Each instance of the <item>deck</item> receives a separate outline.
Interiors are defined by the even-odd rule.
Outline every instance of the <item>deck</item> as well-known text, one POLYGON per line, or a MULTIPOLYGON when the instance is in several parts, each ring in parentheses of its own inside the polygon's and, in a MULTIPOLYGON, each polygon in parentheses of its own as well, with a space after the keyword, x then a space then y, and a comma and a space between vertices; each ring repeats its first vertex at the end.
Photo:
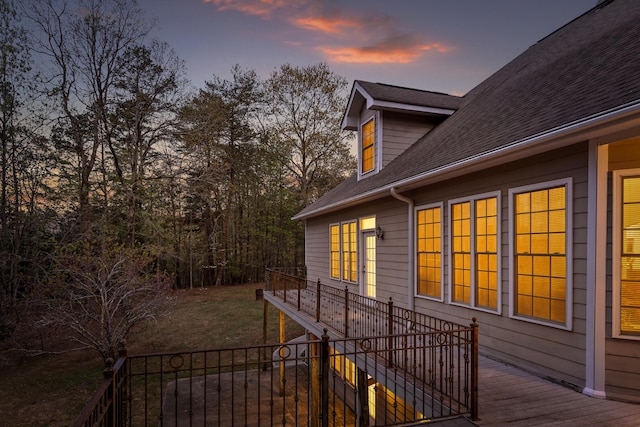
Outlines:
POLYGON ((479 357, 479 414, 480 420, 475 422, 479 426, 511 426, 515 427, 534 426, 589 426, 634 427, 640 425, 640 404, 625 403, 609 400, 592 398, 558 384, 537 377, 515 368, 484 357, 479 357))
MULTIPOLYGON (((565 387, 488 358, 480 356, 478 378, 478 408, 479 420, 473 421, 463 418, 458 418, 433 422, 440 427, 491 426, 511 426, 515 427, 534 426, 588 426, 635 427, 640 426, 640 404, 628 403, 590 397, 565 387)), ((288 315, 295 321, 313 332, 330 322, 315 322, 320 316, 310 316, 316 303, 315 297, 298 285, 284 288, 284 292, 265 293, 265 299, 288 315), (297 299, 298 309, 292 309, 297 299), (305 310, 305 303, 309 305, 311 310, 305 310), (291 296, 287 302, 286 294, 291 296)))

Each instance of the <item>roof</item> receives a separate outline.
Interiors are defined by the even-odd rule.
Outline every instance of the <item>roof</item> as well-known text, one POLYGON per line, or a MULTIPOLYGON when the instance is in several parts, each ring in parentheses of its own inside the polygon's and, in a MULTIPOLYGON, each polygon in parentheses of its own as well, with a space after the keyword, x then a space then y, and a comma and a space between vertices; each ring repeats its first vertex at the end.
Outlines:
POLYGON ((600 3, 579 17, 542 39, 466 94, 456 112, 406 150, 378 173, 358 181, 355 174, 296 215, 294 219, 302 219, 388 195, 391 188, 406 190, 451 176, 454 170, 460 174, 506 161, 518 150, 535 146, 540 150, 554 148, 547 142, 560 135, 573 133, 626 114, 640 114, 640 50, 636 47, 640 36, 640 3, 636 0, 607 0, 600 3))
POLYGON ((402 111, 414 114, 438 116, 450 116, 458 109, 462 101, 461 97, 435 92, 402 87, 379 83, 375 83, 359 80, 355 80, 345 113, 342 125, 344 129, 357 130, 359 122, 359 115, 363 106, 372 110, 402 111))

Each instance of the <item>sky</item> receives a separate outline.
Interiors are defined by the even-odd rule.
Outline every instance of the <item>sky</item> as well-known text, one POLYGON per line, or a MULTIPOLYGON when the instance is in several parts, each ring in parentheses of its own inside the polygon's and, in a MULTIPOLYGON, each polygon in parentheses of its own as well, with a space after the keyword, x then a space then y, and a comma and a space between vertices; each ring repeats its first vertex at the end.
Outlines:
POLYGON ((200 87, 215 76, 230 80, 232 67, 237 64, 246 69, 254 69, 263 79, 282 65, 306 66, 325 62, 333 72, 346 78, 351 86, 354 80, 363 80, 460 95, 464 94, 536 42, 596 5, 597 0, 138 0, 148 20, 156 20, 152 36, 168 43, 185 62, 189 79, 195 87, 200 87))

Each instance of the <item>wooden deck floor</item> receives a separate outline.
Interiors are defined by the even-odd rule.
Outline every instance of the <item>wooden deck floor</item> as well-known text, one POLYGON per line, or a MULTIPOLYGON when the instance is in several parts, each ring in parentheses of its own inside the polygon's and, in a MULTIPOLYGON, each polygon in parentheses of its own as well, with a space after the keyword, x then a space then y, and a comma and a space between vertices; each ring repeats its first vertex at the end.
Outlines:
MULTIPOLYGON (((479 421, 474 422, 479 426, 508 426, 513 427, 528 426, 590 426, 633 427, 640 426, 640 404, 625 403, 608 400, 591 398, 583 394, 524 372, 518 369, 481 356, 479 362, 479 421)), ((445 421, 441 426, 446 427, 445 421)))

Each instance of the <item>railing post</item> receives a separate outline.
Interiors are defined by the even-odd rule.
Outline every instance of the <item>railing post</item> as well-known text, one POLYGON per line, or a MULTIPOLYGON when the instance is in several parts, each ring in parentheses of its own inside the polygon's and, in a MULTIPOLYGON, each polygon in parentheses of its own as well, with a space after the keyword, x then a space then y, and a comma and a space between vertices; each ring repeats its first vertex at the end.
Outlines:
POLYGON ((321 283, 319 278, 317 281, 316 302, 316 322, 320 322, 320 318, 321 298, 321 283))
POLYGON ((349 293, 348 286, 345 286, 344 305, 344 332, 345 338, 349 338, 349 293))
POLYGON ((118 415, 116 425, 118 427, 127 425, 128 411, 128 398, 127 394, 129 383, 129 379, 127 371, 128 367, 128 352, 126 348, 126 342, 122 341, 118 350, 119 358, 124 358, 124 364, 121 366, 119 374, 123 379, 122 383, 118 380, 118 415))
POLYGON ((116 392, 114 361, 112 358, 107 358, 105 362, 105 368, 103 371, 103 375, 105 380, 109 380, 110 384, 108 389, 110 404, 105 414, 104 419, 105 425, 115 426, 116 416, 116 392))
POLYGON ((321 346, 321 379, 320 383, 321 391, 321 427, 328 427, 329 423, 329 368, 330 364, 329 355, 329 340, 328 331, 325 327, 322 337, 321 346))
POLYGON ((305 280, 306 282, 306 279, 303 279, 299 277, 296 278, 297 284, 297 311, 300 311, 301 307, 301 293, 302 281, 305 280))
POLYGON ((391 297, 390 296, 388 306, 388 328, 387 333, 388 337, 387 339, 388 341, 387 346, 389 350, 388 357, 388 368, 392 368, 394 363, 393 344, 393 337, 394 333, 393 328, 393 309, 394 305, 391 297))
POLYGON ((471 420, 479 420, 478 413, 478 338, 479 334, 477 320, 474 316, 472 319, 473 323, 471 324, 472 330, 472 349, 471 372, 471 420))

